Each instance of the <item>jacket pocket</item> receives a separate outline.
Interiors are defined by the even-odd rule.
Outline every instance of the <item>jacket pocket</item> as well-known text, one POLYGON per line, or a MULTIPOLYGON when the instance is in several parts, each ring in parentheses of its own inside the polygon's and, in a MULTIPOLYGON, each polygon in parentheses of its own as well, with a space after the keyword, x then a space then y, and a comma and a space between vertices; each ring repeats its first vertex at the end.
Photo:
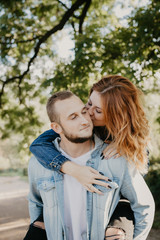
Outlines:
POLYGON ((58 204, 56 192, 55 181, 54 182, 53 178, 42 178, 37 181, 37 186, 40 192, 42 199, 44 205, 48 207, 53 207, 57 205, 58 204))

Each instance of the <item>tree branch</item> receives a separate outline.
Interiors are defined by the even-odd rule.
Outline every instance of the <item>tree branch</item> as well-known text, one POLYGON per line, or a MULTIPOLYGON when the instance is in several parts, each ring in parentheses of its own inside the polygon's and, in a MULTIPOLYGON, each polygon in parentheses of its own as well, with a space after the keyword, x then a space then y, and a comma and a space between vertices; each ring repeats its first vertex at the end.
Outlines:
MULTIPOLYGON (((69 9, 64 3, 59 0, 57 1, 64 7, 66 7, 64 8, 68 10, 69 9)), ((77 19, 80 19, 80 17, 75 15, 74 13, 73 16, 74 17, 77 19)))
POLYGON ((79 32, 81 35, 82 31, 82 26, 85 18, 88 10, 91 4, 92 0, 87 0, 87 1, 83 9, 82 13, 80 17, 79 28, 79 32))
POLYGON ((74 33, 76 33, 76 31, 75 26, 73 21, 71 21, 71 25, 73 29, 74 33))
MULTIPOLYGON (((12 44, 11 42, 10 45, 20 43, 25 43, 33 41, 40 38, 42 35, 38 35, 40 36, 36 36, 32 38, 24 40, 17 40, 16 42, 16 39, 13 40, 15 40, 12 44)), ((5 42, 0 41, 0 44, 5 44, 5 42)))
POLYGON ((68 10, 69 8, 65 5, 67 4, 65 4, 59 0, 56 0, 64 7, 66 7, 64 8, 68 10))
MULTIPOLYGON (((32 64, 34 60, 37 56, 39 52, 40 48, 42 44, 42 43, 46 42, 47 39, 53 34, 58 31, 62 30, 67 21, 72 17, 75 10, 76 10, 87 1, 91 2, 91 0, 77 0, 71 7, 71 8, 67 10, 67 11, 63 16, 60 22, 54 27, 50 30, 45 33, 39 40, 36 45, 34 49, 34 53, 32 57, 30 59, 27 65, 27 69, 20 75, 15 76, 7 79, 7 80, 3 82, 0 94, 0 109, 2 106, 2 94, 3 96, 5 86, 9 83, 17 79, 18 80, 19 78, 19 85, 20 85, 25 75, 29 72, 31 64, 32 64)), ((86 6, 85 4, 85 8, 86 10, 86 6)), ((86 4, 88 5, 87 2, 86 4)), ((85 14, 86 16, 86 13, 85 14)), ((84 18, 83 19, 84 21, 84 18)))

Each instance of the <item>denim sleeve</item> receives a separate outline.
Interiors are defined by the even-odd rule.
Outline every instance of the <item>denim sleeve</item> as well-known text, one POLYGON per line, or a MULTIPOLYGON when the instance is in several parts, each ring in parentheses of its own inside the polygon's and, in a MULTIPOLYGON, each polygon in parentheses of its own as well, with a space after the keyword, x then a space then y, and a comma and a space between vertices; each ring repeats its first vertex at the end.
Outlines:
POLYGON ((28 169, 29 188, 28 200, 28 204, 30 219, 31 223, 33 223, 43 212, 43 203, 42 199, 40 195, 40 193, 37 187, 36 178, 33 176, 35 176, 35 172, 34 157, 32 157, 29 162, 28 169))
POLYGON ((155 205, 153 197, 148 187, 143 178, 136 168, 128 163, 128 167, 126 169, 124 176, 123 183, 121 189, 121 191, 122 195, 130 201, 130 204, 133 211, 135 220, 134 231, 134 235, 133 239, 136 240, 142 239, 146 239, 151 228, 154 219, 155 205))
POLYGON ((36 139, 33 142, 30 146, 30 150, 35 156, 40 163, 46 168, 52 170, 54 170, 62 174, 63 174, 60 170, 63 163, 70 160, 68 159, 64 156, 55 148, 53 143, 51 142, 56 139, 59 135, 51 129, 51 130, 46 131, 43 133, 36 139))

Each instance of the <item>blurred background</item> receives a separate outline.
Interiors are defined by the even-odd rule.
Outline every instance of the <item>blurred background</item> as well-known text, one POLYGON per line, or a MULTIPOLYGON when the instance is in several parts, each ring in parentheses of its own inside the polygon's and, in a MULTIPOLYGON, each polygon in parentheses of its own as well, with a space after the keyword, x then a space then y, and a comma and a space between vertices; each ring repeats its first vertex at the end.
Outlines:
POLYGON ((1 209, 0 220, 0 240, 17 240, 22 239, 26 231, 29 220, 26 197, 28 192, 27 173, 27 167, 30 156, 29 146, 34 139, 45 130, 49 129, 49 121, 46 114, 45 105, 48 98, 53 92, 65 89, 69 89, 82 98, 86 103, 90 86, 104 75, 111 74, 119 74, 128 78, 144 92, 144 97, 143 101, 146 114, 151 128, 150 135, 151 142, 149 146, 150 154, 150 165, 149 172, 145 178, 153 194, 156 204, 156 212, 154 224, 149 239, 159 239, 160 227, 160 101, 160 2, 155 0, 50 0, 0 0, 0 84, 0 134, 1 138, 0 151, 0 205, 1 209))

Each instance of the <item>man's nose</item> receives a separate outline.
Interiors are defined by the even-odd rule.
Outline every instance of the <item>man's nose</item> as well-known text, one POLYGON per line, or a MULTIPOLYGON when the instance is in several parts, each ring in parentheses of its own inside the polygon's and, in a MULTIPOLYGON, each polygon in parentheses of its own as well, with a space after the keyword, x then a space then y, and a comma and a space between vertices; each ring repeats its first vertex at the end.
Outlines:
POLYGON ((89 123, 89 122, 86 118, 82 116, 81 123, 83 125, 85 125, 89 123))

